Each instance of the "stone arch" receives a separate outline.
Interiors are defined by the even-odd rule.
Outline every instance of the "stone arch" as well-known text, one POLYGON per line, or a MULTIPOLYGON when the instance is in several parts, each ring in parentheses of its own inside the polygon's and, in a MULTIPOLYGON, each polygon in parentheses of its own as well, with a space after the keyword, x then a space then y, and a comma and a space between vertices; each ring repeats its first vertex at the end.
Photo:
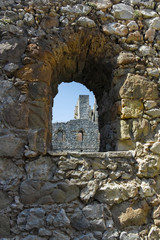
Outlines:
MULTIPOLYGON (((107 120, 110 108, 114 101, 112 100, 113 96, 109 96, 111 92, 112 80, 112 74, 114 63, 114 57, 119 53, 120 49, 118 48, 116 43, 111 42, 109 38, 104 36, 98 29, 94 30, 86 29, 84 30, 80 30, 71 34, 64 34, 63 39, 56 37, 51 40, 42 40, 36 44, 29 44, 27 47, 24 59, 25 66, 20 69, 16 74, 16 77, 28 82, 29 90, 29 105, 28 125, 29 129, 41 129, 41 132, 44 131, 43 144, 45 149, 50 148, 51 138, 51 116, 52 98, 54 98, 58 90, 58 85, 62 82, 71 82, 73 81, 81 83, 94 93, 96 97, 99 110, 99 127, 101 131, 107 121, 111 121, 112 117, 110 116, 107 120), (36 118, 39 113, 38 121, 34 121, 34 113, 36 113, 36 118), (104 107, 104 98, 109 98, 106 102, 106 111, 104 107)), ((113 150, 116 146, 112 146, 113 150)), ((101 150, 105 150, 102 146, 101 150)))

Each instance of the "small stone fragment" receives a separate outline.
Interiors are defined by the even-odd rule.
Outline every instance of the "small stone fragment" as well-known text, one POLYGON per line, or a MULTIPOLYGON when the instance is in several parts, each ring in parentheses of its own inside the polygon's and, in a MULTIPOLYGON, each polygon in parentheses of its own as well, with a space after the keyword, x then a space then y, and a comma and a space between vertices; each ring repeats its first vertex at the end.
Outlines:
POLYGON ((153 153, 158 154, 160 155, 160 142, 155 142, 152 146, 151 148, 150 148, 153 153))
POLYGON ((87 17, 80 17, 77 21, 78 24, 83 27, 87 27, 92 28, 96 26, 95 22, 91 19, 90 19, 87 17))
POLYGON ((113 5, 112 12, 115 18, 119 19, 123 19, 127 20, 129 19, 133 19, 133 8, 130 6, 126 4, 120 3, 119 4, 113 5))

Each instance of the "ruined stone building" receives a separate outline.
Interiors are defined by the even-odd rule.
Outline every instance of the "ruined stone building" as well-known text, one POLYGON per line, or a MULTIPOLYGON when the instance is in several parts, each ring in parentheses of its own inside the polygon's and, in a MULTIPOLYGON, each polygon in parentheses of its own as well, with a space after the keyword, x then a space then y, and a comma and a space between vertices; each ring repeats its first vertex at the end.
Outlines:
POLYGON ((96 101, 94 104, 93 111, 91 108, 89 104, 89 96, 87 95, 80 95, 77 104, 75 108, 75 115, 74 113, 75 120, 70 120, 69 122, 63 123, 65 122, 53 123, 52 126, 52 147, 53 151, 77 151, 84 152, 82 151, 91 152, 99 151, 99 141, 98 120, 98 114, 96 101))
MULTIPOLYGON (((160 240, 160 235, 160 0, 0 0, 0 240, 120 240, 160 240), (100 152, 57 152, 52 150, 52 117, 53 100, 58 91, 58 85, 65 81, 81 83, 94 93, 98 107, 98 121, 100 136, 100 152)), ((74 136, 81 142, 85 137, 84 124, 78 130, 79 134, 74 136)), ((63 140, 63 134, 59 133, 58 138, 63 140)), ((81 114, 77 109, 76 114, 77 119, 81 114)), ((86 121, 86 119, 78 119, 73 121, 86 121)), ((91 121, 92 125, 96 123, 91 121)))

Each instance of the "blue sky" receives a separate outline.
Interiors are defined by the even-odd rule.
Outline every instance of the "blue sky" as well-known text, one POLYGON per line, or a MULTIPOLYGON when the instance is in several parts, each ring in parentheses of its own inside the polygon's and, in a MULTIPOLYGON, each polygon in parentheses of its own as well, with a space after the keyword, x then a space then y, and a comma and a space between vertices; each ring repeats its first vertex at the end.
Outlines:
POLYGON ((79 95, 89 95, 89 101, 92 108, 93 108, 94 100, 94 96, 93 92, 89 91, 85 86, 79 83, 73 82, 69 83, 61 83, 58 88, 58 93, 54 99, 54 104, 52 112, 52 121, 55 122, 64 122, 74 119, 74 112, 75 106, 77 102, 79 95))

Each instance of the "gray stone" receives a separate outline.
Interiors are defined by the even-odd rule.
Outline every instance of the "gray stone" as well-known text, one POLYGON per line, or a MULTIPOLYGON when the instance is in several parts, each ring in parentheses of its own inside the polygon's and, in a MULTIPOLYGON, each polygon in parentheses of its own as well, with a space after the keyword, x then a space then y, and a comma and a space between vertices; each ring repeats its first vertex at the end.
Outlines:
POLYGON ((140 240, 140 238, 138 234, 139 233, 133 233, 121 232, 120 236, 120 240, 140 240))
POLYGON ((38 236, 34 235, 29 235, 26 237, 22 239, 25 240, 46 240, 46 238, 42 238, 38 236))
POLYGON ((91 19, 90 19, 87 17, 80 17, 77 21, 78 25, 83 26, 81 27, 85 27, 92 28, 96 26, 95 22, 91 19))
POLYGON ((150 9, 144 9, 140 10, 141 15, 142 13, 143 18, 153 18, 158 17, 158 14, 154 11, 150 9))
POLYGON ((97 219, 99 220, 95 219, 93 220, 91 220, 90 223, 90 228, 94 231, 102 231, 102 232, 106 230, 106 228, 105 224, 104 219, 97 219))
POLYGON ((40 228, 39 231, 39 236, 43 237, 46 236, 52 236, 52 232, 51 231, 44 228, 40 228))
POLYGON ((19 65, 14 63, 9 63, 5 65, 4 69, 7 73, 11 74, 15 72, 19 67, 19 65))
POLYGON ((8 206, 10 206, 8 205, 12 202, 12 198, 8 197, 7 193, 0 190, 0 209, 6 208, 8 206))
POLYGON ((89 228, 90 226, 89 222, 84 216, 82 213, 82 212, 79 211, 75 213, 74 214, 71 218, 71 226, 77 230, 80 231, 82 231, 89 228))
POLYGON ((96 240, 96 239, 93 235, 92 233, 87 233, 89 234, 86 234, 74 239, 75 240, 96 240))
POLYGON ((152 108, 156 107, 157 103, 156 101, 148 100, 150 101, 146 101, 144 104, 144 106, 146 110, 150 110, 152 108))
POLYGON ((17 183, 18 180, 22 178, 23 174, 23 172, 11 161, 13 160, 5 159, 0 159, 0 184, 4 185, 8 184, 9 186, 9 184, 13 185, 17 183))
POLYGON ((109 23, 102 26, 102 29, 105 34, 108 35, 114 34, 122 37, 126 36, 128 33, 128 27, 127 29, 126 25, 114 22, 113 23, 109 23))
POLYGON ((118 240, 119 238, 118 239, 119 235, 119 234, 117 230, 115 229, 109 229, 111 228, 107 229, 106 233, 105 231, 102 238, 102 240, 118 240))
POLYGON ((8 217, 5 215, 1 214, 0 217, 0 237, 6 237, 6 238, 10 236, 10 221, 9 217, 8 217))
POLYGON ((70 221, 67 216, 64 210, 65 209, 61 209, 57 215, 55 217, 53 223, 55 227, 66 227, 70 225, 70 221))
POLYGON ((142 45, 139 49, 139 52, 143 55, 141 56, 145 56, 152 55, 154 51, 152 48, 153 47, 143 45, 143 47, 142 45))
MULTIPOLYGON (((52 199, 54 203, 62 203, 66 201, 66 196, 65 192, 60 189, 53 189, 51 195, 52 199)), ((72 196, 70 196, 71 198, 72 200, 72 196)))
POLYGON ((25 37, 21 37, 20 39, 18 38, 14 38, 7 40, 2 40, 0 43, 0 62, 2 62, 4 63, 9 61, 15 63, 20 61, 21 57, 24 52, 26 48, 27 42, 27 38, 25 37))
POLYGON ((153 153, 158 154, 160 155, 160 142, 155 142, 152 146, 151 148, 150 148, 153 153))
POLYGON ((129 19, 133 19, 133 8, 130 6, 122 3, 118 3, 120 4, 113 5, 112 10, 112 12, 115 18, 119 19, 123 19, 127 20, 129 19))
POLYGON ((155 226, 152 226, 149 231, 148 238, 148 240, 159 240, 160 236, 160 232, 159 227, 155 226))
POLYGON ((155 17, 157 18, 152 18, 154 19, 150 20, 149 24, 151 25, 149 26, 156 30, 160 30, 160 17, 155 17))
POLYGON ((0 145, 1 147, 0 152, 0 156, 3 157, 3 156, 8 157, 22 156, 23 155, 24 143, 22 139, 15 137, 15 135, 11 134, 8 135, 0 136, 0 145))
POLYGON ((98 188, 98 185, 96 180, 93 180, 89 181, 86 187, 81 190, 80 197, 82 201, 88 202, 90 198, 94 197, 94 195, 95 195, 98 188))
POLYGON ((79 188, 75 185, 63 183, 59 183, 58 186, 59 190, 62 190, 65 194, 65 202, 69 202, 74 200, 79 197, 79 188))
POLYGON ((83 213, 87 219, 98 219, 103 218, 103 214, 104 208, 103 204, 92 204, 94 205, 89 205, 85 206, 82 210, 83 213))
POLYGON ((108 151, 107 153, 107 157, 110 158, 131 158, 135 156, 135 152, 133 151, 108 151))
POLYGON ((43 180, 48 180, 53 178, 56 169, 56 165, 52 162, 50 158, 46 157, 41 157, 37 160, 36 160, 29 162, 26 166, 27 177, 28 179, 43 180))
POLYGON ((86 6, 82 4, 77 4, 72 7, 68 5, 64 7, 61 7, 61 12, 64 13, 70 14, 81 15, 87 15, 91 10, 92 9, 88 6, 86 6))
POLYGON ((160 167, 160 160, 159 156, 153 155, 155 156, 151 155, 147 155, 144 159, 140 159, 140 158, 137 159, 138 165, 138 171, 137 175, 140 177, 146 177, 148 178, 153 177, 159 175, 160 167))
POLYGON ((66 240, 70 240, 70 237, 61 232, 57 231, 53 231, 53 237, 50 238, 50 240, 63 240, 61 239, 66 240))
POLYGON ((152 108, 154 109, 151 109, 145 112, 145 113, 153 118, 159 118, 160 116, 160 109, 156 108, 152 108))
POLYGON ((148 75, 152 77, 157 77, 155 78, 159 77, 159 73, 158 68, 148 68, 146 69, 148 74, 148 75))
POLYGON ((99 188, 95 196, 95 199, 102 203, 107 203, 111 205, 112 205, 115 203, 119 203, 137 195, 138 193, 138 185, 137 183, 133 181, 134 182, 130 181, 132 182, 127 182, 127 184, 125 183, 121 184, 113 183, 107 183, 103 185, 103 186, 99 188))
POLYGON ((42 208, 31 208, 29 211, 27 218, 27 222, 25 228, 28 230, 30 230, 35 228, 39 229, 39 228, 44 226, 44 222, 45 212, 42 208))
POLYGON ((25 204, 31 204, 36 202, 40 198, 41 194, 40 195, 41 183, 39 181, 27 180, 25 181, 23 181, 20 186, 20 193, 21 201, 25 204))
POLYGON ((27 12, 24 16, 24 21, 27 25, 31 26, 35 23, 34 16, 32 14, 28 13, 27 12))

